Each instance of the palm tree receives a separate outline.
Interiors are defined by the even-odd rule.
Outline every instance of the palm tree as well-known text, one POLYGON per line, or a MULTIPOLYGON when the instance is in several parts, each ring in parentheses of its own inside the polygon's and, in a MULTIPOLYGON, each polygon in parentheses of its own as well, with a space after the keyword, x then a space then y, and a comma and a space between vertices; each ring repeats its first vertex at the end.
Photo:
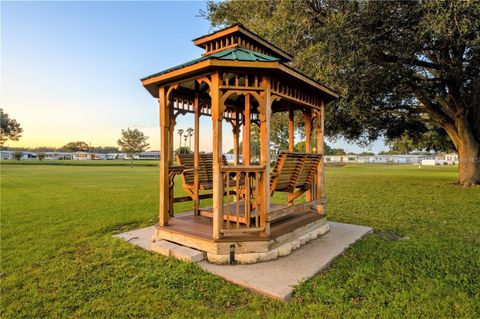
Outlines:
MULTIPOLYGON (((185 146, 184 147, 186 148, 187 141, 188 135, 189 134, 185 134, 184 136, 185 146)), ((189 150, 186 150, 187 155, 189 152, 189 150)))
POLYGON ((191 138, 194 134, 194 129, 190 127, 190 129, 189 127, 186 131, 188 135, 189 139, 189 148, 191 151, 191 138))
POLYGON ((180 137, 179 142, 179 151, 181 151, 181 146, 182 136, 184 132, 184 130, 183 129, 179 129, 178 128, 177 133, 180 137))

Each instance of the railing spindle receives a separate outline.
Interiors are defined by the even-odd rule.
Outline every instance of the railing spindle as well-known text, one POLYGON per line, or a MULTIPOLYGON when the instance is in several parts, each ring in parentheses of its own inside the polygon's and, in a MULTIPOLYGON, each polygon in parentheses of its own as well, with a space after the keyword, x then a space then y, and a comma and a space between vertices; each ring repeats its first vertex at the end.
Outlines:
POLYGON ((240 187, 240 173, 238 170, 236 173, 236 214, 236 215, 237 228, 240 228, 240 187))
POLYGON ((259 189, 259 174, 257 171, 255 174, 255 201, 256 205, 255 210, 255 226, 258 227, 259 227, 259 204, 260 200, 259 195, 260 190, 259 189))
POLYGON ((251 207, 250 206, 251 194, 250 175, 248 172, 245 172, 245 192, 246 192, 244 204, 245 204, 245 218, 247 227, 251 226, 250 225, 250 211, 251 207))
POLYGON ((235 165, 231 166, 222 166, 221 170, 224 181, 224 191, 227 198, 223 200, 224 208, 224 219, 228 225, 223 224, 222 229, 224 233, 241 232, 259 232, 263 230, 261 226, 264 224, 260 210, 261 205, 260 200, 262 190, 259 189, 260 185, 259 181, 261 175, 267 167, 263 166, 248 166, 235 165), (234 214, 232 210, 236 210, 234 214), (251 214, 255 211, 254 215, 251 214))
POLYGON ((231 228, 230 227, 230 221, 229 223, 231 213, 230 210, 230 187, 229 178, 230 172, 229 174, 228 172, 224 175, 226 180, 225 180, 227 188, 227 193, 226 198, 227 196, 226 202, 226 206, 227 220, 226 225, 227 223, 227 229, 231 228))

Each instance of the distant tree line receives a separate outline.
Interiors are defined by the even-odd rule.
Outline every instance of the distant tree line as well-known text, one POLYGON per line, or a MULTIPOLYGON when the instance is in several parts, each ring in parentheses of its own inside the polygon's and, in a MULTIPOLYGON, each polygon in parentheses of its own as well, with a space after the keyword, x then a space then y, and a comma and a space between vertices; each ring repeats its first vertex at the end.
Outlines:
POLYGON ((73 152, 82 151, 87 152, 104 154, 111 153, 116 153, 120 152, 119 148, 114 146, 101 146, 83 147, 75 147, 73 143, 85 143, 83 142, 71 142, 61 147, 44 146, 34 147, 3 147, 2 149, 6 150, 17 151, 28 151, 37 153, 42 152, 73 152))
POLYGON ((9 140, 14 141, 18 141, 22 135, 23 130, 18 122, 14 119, 10 118, 8 114, 4 112, 3 108, 0 108, 0 146, 2 146, 9 140))

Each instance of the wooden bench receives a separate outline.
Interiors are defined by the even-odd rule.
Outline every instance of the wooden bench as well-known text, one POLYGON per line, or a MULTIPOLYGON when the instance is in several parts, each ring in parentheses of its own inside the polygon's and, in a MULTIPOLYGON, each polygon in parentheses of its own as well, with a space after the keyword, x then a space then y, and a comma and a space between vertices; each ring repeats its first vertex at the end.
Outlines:
MULTIPOLYGON (((211 190, 213 187, 213 153, 199 153, 199 160, 198 170, 199 190, 211 190)), ((177 162, 181 165, 185 167, 182 176, 183 187, 189 194, 193 191, 195 187, 194 183, 195 179, 194 158, 194 154, 176 154, 177 162)), ((222 156, 222 165, 228 165, 228 163, 225 156, 222 156)))
POLYGON ((282 219, 301 211, 308 211, 315 207, 325 203, 325 199, 323 198, 313 200, 293 206, 294 200, 306 192, 310 190, 314 179, 317 173, 318 166, 320 165, 322 158, 321 154, 286 152, 281 152, 278 157, 276 164, 271 174, 270 183, 270 196, 273 196, 274 192, 287 192, 288 206, 277 205, 277 207, 272 207, 266 219, 271 222, 282 219))
MULTIPOLYGON (((298 153, 288 152, 281 152, 278 157, 276 164, 271 174, 270 189, 270 197, 276 192, 288 192, 288 207, 283 208, 270 213, 268 217, 269 221, 277 220, 285 217, 299 210, 305 210, 324 203, 324 199, 314 200, 308 203, 292 206, 295 199, 310 190, 314 178, 322 158, 321 154, 298 153)), ((182 185, 189 197, 194 201, 196 214, 211 217, 213 216, 212 208, 200 209, 198 203, 200 199, 209 198, 213 197, 211 193, 201 194, 196 194, 194 179, 195 174, 194 167, 194 158, 193 154, 177 154, 177 160, 179 164, 185 167, 182 174, 182 185)), ((203 153, 199 155, 198 179, 199 183, 199 190, 211 190, 213 187, 213 157, 211 153, 203 153)), ((228 164, 225 156, 222 156, 222 164, 227 166, 228 164)), ((241 223, 248 223, 249 221, 242 216, 241 223)), ((243 192, 244 181, 241 182, 243 192)), ((255 201, 251 203, 255 207, 255 201)), ((232 180, 232 187, 234 184, 234 180, 232 180)))
MULTIPOLYGON (((199 207, 199 201, 202 199, 212 198, 213 194, 209 193, 197 194, 195 187, 195 177, 194 158, 194 154, 178 154, 176 156, 178 164, 183 166, 185 168, 182 173, 182 186, 187 194, 194 203, 194 211, 197 216, 201 210, 199 207)), ((199 191, 206 190, 211 190, 213 187, 213 153, 200 153, 199 158, 198 173, 199 191)), ((222 165, 228 165, 226 157, 222 155, 222 165)), ((183 196, 181 201, 185 201, 183 196)))
POLYGON ((278 157, 276 164, 271 174, 271 181, 270 186, 271 196, 275 192, 285 192, 289 193, 288 198, 288 202, 291 206, 294 200, 310 189, 314 176, 316 176, 317 169, 322 159, 322 154, 305 153, 281 152, 278 157))

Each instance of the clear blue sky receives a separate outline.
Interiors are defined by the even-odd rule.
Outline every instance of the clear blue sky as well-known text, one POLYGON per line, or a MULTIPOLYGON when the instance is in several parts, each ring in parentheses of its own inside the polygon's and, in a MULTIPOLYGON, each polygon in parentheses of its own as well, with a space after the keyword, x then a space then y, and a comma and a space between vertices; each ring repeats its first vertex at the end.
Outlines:
MULTIPOLYGON (((61 146, 72 140, 82 140, 95 145, 115 145, 122 128, 131 127, 139 128, 149 136, 152 149, 159 149, 157 103, 140 84, 139 78, 200 56, 202 50, 194 46, 190 40, 212 31, 208 22, 198 16, 200 10, 205 8, 205 2, 1 2, 1 106, 22 124, 24 132, 21 142, 9 142, 9 146, 38 146, 42 145, 61 146)), ((209 135, 211 123, 205 118, 201 122, 206 137, 201 148, 208 149, 211 142, 209 135)), ((359 147, 339 141, 334 146, 346 148, 350 151, 360 151, 359 147)), ((185 117, 177 126, 185 128, 193 124, 191 117, 185 117)), ((230 135, 225 133, 224 148, 228 149, 231 145, 230 135)), ((384 149, 383 143, 379 142, 372 145, 375 152, 384 149)), ((226 133, 231 131, 225 125, 226 133)))

